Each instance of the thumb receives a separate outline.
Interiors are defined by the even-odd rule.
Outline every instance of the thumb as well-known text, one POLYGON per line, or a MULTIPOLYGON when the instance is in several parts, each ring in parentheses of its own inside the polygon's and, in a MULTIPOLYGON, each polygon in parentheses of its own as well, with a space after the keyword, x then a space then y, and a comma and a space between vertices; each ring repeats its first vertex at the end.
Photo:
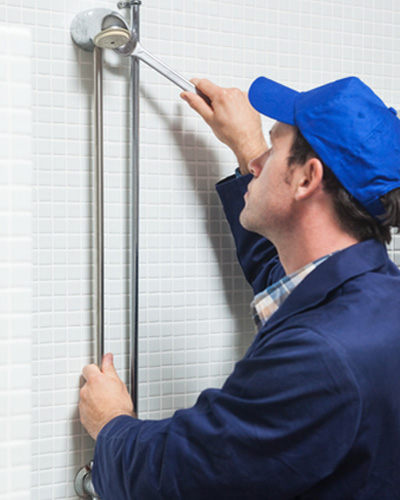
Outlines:
POLYGON ((102 361, 101 372, 106 375, 115 378, 119 379, 119 377, 115 369, 114 364, 114 360, 112 352, 107 354, 105 354, 102 361))

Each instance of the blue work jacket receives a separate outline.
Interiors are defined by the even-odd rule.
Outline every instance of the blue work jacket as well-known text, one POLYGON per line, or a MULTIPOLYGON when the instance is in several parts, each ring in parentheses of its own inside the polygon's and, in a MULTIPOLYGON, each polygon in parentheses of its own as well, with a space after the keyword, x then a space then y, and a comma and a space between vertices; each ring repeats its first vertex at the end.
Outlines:
MULTIPOLYGON (((224 500, 295 500, 398 500, 400 494, 400 272, 388 257, 385 246, 374 240, 367 240, 335 254, 305 278, 259 331, 243 359, 239 361, 221 389, 208 389, 201 393, 194 407, 178 411, 170 418, 157 421, 139 420, 126 416, 116 417, 101 430, 96 443, 93 474, 94 485, 103 500, 224 500)), ((239 260, 255 294, 285 275, 274 248, 266 239, 242 229, 238 221, 249 177, 229 179, 217 186, 237 247, 239 260)))

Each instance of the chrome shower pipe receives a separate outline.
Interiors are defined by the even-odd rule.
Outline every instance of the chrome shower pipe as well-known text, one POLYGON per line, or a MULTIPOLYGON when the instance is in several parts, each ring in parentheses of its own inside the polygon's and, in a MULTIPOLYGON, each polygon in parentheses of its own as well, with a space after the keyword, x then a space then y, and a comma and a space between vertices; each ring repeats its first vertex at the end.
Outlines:
MULTIPOLYGON (((140 68, 138 59, 131 57, 131 103, 130 107, 131 121, 131 138, 130 142, 131 146, 130 158, 131 162, 130 175, 131 184, 130 189, 131 196, 130 205, 131 209, 130 220, 130 233, 131 237, 130 254, 130 272, 131 276, 130 283, 131 287, 130 294, 130 392, 135 409, 137 415, 138 413, 138 308, 139 235, 139 122, 140 118, 139 99, 139 84, 140 68)), ((132 32, 136 32, 138 40, 140 33, 140 0, 133 0, 130 2, 131 14, 131 28, 132 32)))
MULTIPOLYGON (((94 133, 95 195, 95 236, 96 258, 95 266, 96 296, 95 325, 95 359, 99 367, 101 366, 104 350, 104 176, 103 131, 103 101, 102 68, 102 49, 98 47, 94 47, 94 133)), ((95 491, 92 480, 92 472, 93 462, 90 462, 81 468, 76 475, 74 483, 75 491, 79 498, 94 500, 100 500, 95 491)))
POLYGON ((94 153, 95 175, 95 197, 96 215, 95 219, 96 257, 96 297, 95 346, 95 358, 98 366, 101 366, 104 353, 104 158, 103 135, 103 102, 102 49, 96 46, 94 49, 94 153))

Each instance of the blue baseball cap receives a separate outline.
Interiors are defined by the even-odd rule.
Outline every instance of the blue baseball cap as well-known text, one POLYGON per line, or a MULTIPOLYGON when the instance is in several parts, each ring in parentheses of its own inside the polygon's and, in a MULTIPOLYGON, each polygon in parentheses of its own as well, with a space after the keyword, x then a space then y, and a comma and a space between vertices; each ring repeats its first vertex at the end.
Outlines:
POLYGON ((359 79, 355 77, 348 77, 305 92, 299 92, 264 77, 260 77, 254 81, 249 90, 249 100, 253 107, 261 113, 278 121, 298 127, 302 134, 321 159, 333 172, 341 183, 365 208, 374 217, 384 214, 384 208, 379 198, 383 195, 400 186, 400 123, 395 109, 387 107, 373 91, 359 79))

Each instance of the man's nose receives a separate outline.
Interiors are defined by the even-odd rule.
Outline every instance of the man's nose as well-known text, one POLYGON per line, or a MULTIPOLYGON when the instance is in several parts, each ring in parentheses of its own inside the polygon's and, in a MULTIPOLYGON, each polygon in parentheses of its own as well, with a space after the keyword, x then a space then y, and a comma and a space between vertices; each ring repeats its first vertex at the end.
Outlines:
POLYGON ((249 171, 254 177, 258 177, 259 176, 266 161, 269 150, 268 150, 264 152, 264 153, 250 161, 248 167, 249 171))

